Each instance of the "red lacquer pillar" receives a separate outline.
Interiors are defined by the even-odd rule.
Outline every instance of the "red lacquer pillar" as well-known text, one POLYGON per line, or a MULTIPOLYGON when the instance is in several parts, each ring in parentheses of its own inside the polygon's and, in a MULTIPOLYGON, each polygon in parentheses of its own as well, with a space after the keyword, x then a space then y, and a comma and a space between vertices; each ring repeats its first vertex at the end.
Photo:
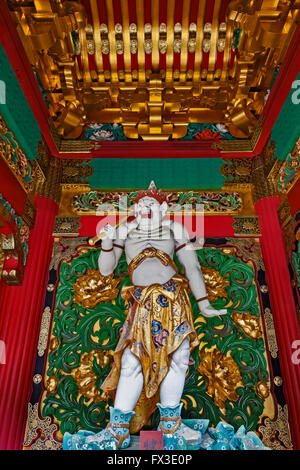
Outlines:
POLYGON ((279 352, 279 357, 283 382, 284 392, 288 407, 289 420, 294 448, 300 450, 300 366, 292 357, 295 350, 291 347, 295 341, 300 339, 300 334, 295 305, 287 262, 282 232, 280 226, 277 212, 277 208, 280 202, 278 196, 270 196, 263 198, 256 203, 255 208, 259 217, 262 236, 261 239, 261 246, 263 258, 265 266, 274 323, 279 352))
POLYGON ((27 417, 27 408, 32 388, 32 377, 34 368, 43 301, 53 243, 53 231, 55 216, 57 212, 57 204, 49 198, 42 196, 36 196, 35 203, 37 211, 35 225, 30 235, 29 244, 29 250, 23 283, 19 286, 10 286, 2 284, 0 294, 0 339, 5 342, 6 352, 6 365, 0 365, 0 449, 18 450, 22 448, 27 417))

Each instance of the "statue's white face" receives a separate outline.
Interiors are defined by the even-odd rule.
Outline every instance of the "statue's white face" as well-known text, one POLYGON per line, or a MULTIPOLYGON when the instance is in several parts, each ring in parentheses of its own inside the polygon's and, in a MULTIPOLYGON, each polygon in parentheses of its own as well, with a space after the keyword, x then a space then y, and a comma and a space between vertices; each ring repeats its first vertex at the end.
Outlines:
POLYGON ((147 196, 139 200, 139 201, 135 206, 135 212, 136 220, 139 226, 144 229, 152 229, 156 228, 160 226, 163 218, 167 210, 168 206, 166 202, 163 202, 161 205, 156 199, 147 196))

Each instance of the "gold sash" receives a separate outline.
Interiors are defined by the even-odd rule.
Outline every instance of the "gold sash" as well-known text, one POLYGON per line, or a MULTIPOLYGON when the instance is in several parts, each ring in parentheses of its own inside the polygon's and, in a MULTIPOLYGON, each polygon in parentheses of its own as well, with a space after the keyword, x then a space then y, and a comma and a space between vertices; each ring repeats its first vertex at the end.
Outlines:
POLYGON ((163 284, 154 284, 150 286, 123 286, 122 295, 127 304, 126 311, 127 316, 122 328, 120 338, 114 353, 114 363, 111 371, 100 388, 113 396, 117 387, 121 370, 121 359, 124 351, 128 346, 131 352, 139 359, 143 370, 144 384, 142 392, 135 408, 136 415, 132 418, 130 426, 131 433, 136 432, 146 423, 154 410, 159 399, 159 386, 168 372, 172 355, 187 337, 189 337, 191 352, 199 343, 193 323, 193 313, 187 290, 188 282, 183 276, 176 274, 167 282, 163 284))
POLYGON ((132 275, 134 271, 145 259, 150 258, 157 258, 164 266, 168 266, 169 265, 173 267, 175 271, 176 272, 177 272, 177 268, 172 258, 166 253, 160 250, 153 247, 150 247, 145 249, 133 258, 131 262, 129 263, 128 268, 128 272, 131 280, 132 282, 132 275))

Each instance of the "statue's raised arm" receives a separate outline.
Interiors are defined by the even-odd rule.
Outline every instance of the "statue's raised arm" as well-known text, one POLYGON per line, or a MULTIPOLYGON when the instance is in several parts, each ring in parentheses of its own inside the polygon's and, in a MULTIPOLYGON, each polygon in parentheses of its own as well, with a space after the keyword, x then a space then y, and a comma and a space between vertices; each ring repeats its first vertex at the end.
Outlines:
POLYGON ((126 236, 127 232, 127 225, 123 224, 116 229, 115 227, 107 223, 99 232, 102 236, 101 251, 98 260, 98 264, 99 270, 102 275, 107 276, 113 273, 116 267, 121 256, 122 252, 124 248, 124 240, 126 236))

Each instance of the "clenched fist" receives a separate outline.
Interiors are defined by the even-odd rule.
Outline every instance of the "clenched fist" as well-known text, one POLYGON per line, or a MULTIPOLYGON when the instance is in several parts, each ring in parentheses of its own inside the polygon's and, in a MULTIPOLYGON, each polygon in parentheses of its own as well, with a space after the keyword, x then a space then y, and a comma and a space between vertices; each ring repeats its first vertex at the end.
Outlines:
POLYGON ((115 227, 109 224, 107 224, 100 230, 99 235, 102 234, 104 234, 101 236, 102 240, 106 240, 107 239, 112 240, 116 238, 116 231, 115 227))

